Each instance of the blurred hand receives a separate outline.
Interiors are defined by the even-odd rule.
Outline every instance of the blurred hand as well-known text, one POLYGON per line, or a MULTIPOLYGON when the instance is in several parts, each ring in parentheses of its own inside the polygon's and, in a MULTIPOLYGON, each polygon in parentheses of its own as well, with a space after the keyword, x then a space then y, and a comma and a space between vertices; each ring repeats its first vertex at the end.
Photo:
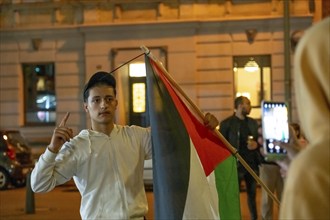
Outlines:
POLYGON ((301 148, 300 143, 296 135, 295 136, 295 132, 293 128, 294 127, 289 126, 289 141, 288 143, 282 142, 275 142, 275 144, 277 144, 282 148, 286 150, 287 150, 288 156, 289 159, 291 160, 299 153, 301 148))
POLYGON ((248 139, 247 144, 247 148, 250 150, 254 150, 258 148, 258 145, 256 141, 252 139, 248 139))
POLYGON ((205 125, 209 128, 213 130, 219 125, 219 121, 218 120, 214 115, 210 113, 206 113, 204 119, 204 125, 205 125))
POLYGON ((48 147, 49 150, 54 153, 58 153, 58 152, 63 144, 68 141, 73 137, 73 132, 71 128, 66 127, 66 123, 69 117, 70 113, 68 112, 62 120, 58 127, 55 128, 52 136, 51 141, 48 147))
POLYGON ((274 143, 277 144, 282 148, 287 150, 287 158, 284 159, 280 161, 276 161, 276 162, 281 168, 281 173, 283 177, 285 177, 288 170, 291 162, 296 156, 300 151, 301 147, 297 137, 293 128, 293 127, 290 126, 289 129, 289 137, 290 135, 289 142, 287 143, 282 142, 278 142, 274 143))

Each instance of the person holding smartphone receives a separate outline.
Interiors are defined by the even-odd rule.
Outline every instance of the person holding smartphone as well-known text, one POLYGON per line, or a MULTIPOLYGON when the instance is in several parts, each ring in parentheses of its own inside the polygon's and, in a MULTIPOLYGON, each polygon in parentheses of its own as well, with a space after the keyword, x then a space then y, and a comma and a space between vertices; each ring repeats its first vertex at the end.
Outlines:
POLYGON ((306 147, 302 150, 299 142, 292 127, 290 131, 290 138, 288 143, 280 142, 280 146, 286 149, 288 153, 287 159, 282 161, 277 161, 286 175, 286 180, 280 210, 279 219, 328 219, 330 215, 330 165, 329 161, 330 155, 330 88, 329 84, 330 80, 330 66, 329 62, 330 56, 330 17, 327 17, 307 30, 299 42, 295 52, 294 63, 294 85, 296 97, 296 104, 301 126, 305 133, 308 143, 306 147))
MULTIPOLYGON (((254 171, 254 172, 258 174, 259 159, 258 148, 259 146, 257 142, 258 136, 258 122, 254 119, 248 116, 251 110, 251 104, 249 98, 242 96, 238 96, 234 102, 234 106, 235 110, 233 115, 227 118, 220 123, 220 132, 232 146, 236 148, 241 156, 248 164, 254 171)), ((240 162, 237 163, 239 180, 240 183, 242 179, 245 181, 248 203, 251 219, 254 220, 258 218, 257 212, 256 197, 256 192, 257 182, 253 177, 245 168, 240 162)))

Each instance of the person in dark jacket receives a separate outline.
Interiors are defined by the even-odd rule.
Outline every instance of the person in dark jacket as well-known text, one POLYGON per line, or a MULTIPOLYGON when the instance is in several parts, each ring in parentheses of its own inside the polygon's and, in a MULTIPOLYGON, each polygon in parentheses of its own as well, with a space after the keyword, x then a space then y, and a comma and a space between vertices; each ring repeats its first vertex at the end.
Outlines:
MULTIPOLYGON (((233 115, 227 118, 220 123, 220 132, 232 146, 236 148, 241 156, 254 171, 258 174, 259 159, 258 148, 259 146, 257 142, 258 136, 258 122, 254 119, 248 116, 251 110, 251 104, 249 98, 242 96, 238 96, 235 100, 234 104, 235 110, 233 115)), ((257 219, 256 192, 257 182, 253 177, 243 166, 239 161, 238 163, 238 174, 240 183, 244 179, 246 187, 248 205, 251 217, 252 220, 257 219)))

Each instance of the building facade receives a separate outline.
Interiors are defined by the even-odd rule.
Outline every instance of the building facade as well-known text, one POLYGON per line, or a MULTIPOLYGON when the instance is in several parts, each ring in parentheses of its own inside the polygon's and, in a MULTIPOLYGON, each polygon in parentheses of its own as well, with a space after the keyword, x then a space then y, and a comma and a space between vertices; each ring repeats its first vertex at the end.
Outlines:
MULTIPOLYGON (((169 0, 162 1, 150 0, 110 0, 106 1, 96 0, 73 1, 67 0, 2 0, 0 15, 0 129, 18 129, 33 144, 43 144, 48 142, 54 127, 67 111, 72 112, 67 124, 76 132, 89 126, 82 104, 82 90, 85 83, 91 75, 97 71, 110 71, 141 53, 140 46, 145 45, 163 61, 168 71, 197 106, 204 112, 211 112, 221 120, 233 113, 233 101, 236 95, 234 67, 234 57, 255 56, 269 56, 271 73, 270 98, 276 101, 288 101, 294 100, 294 93, 285 86, 293 80, 290 73, 292 53, 288 49, 291 32, 304 30, 322 17, 322 1, 302 0, 298 1, 264 0, 169 0), (53 92, 56 97, 54 123, 29 123, 28 105, 30 92, 26 85, 30 77, 24 74, 24 65, 30 67, 38 64, 51 64, 53 69, 53 92)), ((124 67, 114 73, 118 81, 119 100, 120 104, 116 118, 116 123, 129 123, 129 113, 127 109, 129 99, 125 99, 128 89, 127 67, 124 67)), ((294 101, 292 102, 291 121, 298 121, 294 101)), ((143 61, 143 56, 136 60, 143 61)), ((257 111, 255 117, 260 117, 257 111)))

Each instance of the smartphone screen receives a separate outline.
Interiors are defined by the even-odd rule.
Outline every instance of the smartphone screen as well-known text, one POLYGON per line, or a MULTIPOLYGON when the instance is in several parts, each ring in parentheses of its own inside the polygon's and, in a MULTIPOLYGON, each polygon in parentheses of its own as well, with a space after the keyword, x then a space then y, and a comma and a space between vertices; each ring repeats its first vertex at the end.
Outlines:
POLYGON ((270 160, 282 158, 286 155, 286 150, 281 148, 273 142, 275 141, 288 142, 289 138, 288 114, 287 106, 284 102, 280 102, 262 101, 262 122, 263 140, 264 150, 266 154, 266 159, 270 160))

